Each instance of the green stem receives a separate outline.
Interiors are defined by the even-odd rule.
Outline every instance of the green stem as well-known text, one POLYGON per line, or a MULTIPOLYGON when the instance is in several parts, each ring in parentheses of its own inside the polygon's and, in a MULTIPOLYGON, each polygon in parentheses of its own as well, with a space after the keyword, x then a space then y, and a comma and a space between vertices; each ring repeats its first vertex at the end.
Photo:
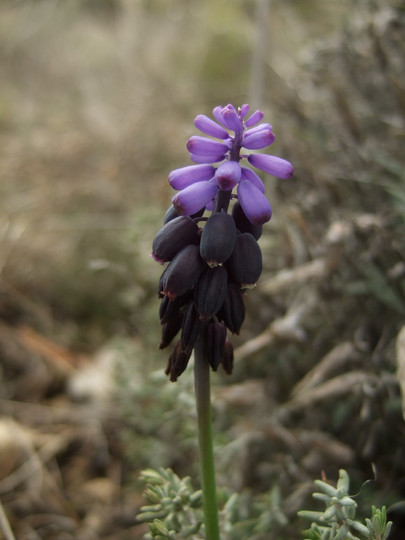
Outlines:
POLYGON ((194 368, 196 401, 197 413, 200 459, 201 479, 203 498, 203 507, 205 519, 206 535, 207 540, 219 540, 218 509, 217 505, 215 472, 213 448, 211 408, 210 385, 210 371, 209 364, 205 356, 203 339, 199 338, 195 348, 195 364, 194 368))

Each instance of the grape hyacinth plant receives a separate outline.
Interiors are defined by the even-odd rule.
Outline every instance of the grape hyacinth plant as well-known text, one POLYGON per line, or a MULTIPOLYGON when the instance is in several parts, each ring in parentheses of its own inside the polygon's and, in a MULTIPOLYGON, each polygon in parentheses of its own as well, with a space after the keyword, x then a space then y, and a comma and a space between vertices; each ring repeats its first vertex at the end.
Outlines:
POLYGON ((220 365, 227 374, 232 373, 233 349, 227 333, 239 334, 245 315, 244 292, 255 285, 262 273, 262 256, 258 241, 262 233, 262 225, 271 219, 272 209, 266 197, 264 184, 256 172, 246 164, 281 179, 291 178, 293 167, 289 161, 272 155, 251 152, 269 147, 275 139, 271 124, 262 122, 264 114, 259 109, 249 116, 249 105, 243 105, 237 109, 230 103, 224 107, 218 106, 213 109, 214 120, 204 115, 198 115, 193 124, 206 136, 192 136, 186 143, 193 164, 174 170, 169 175, 169 184, 177 191, 164 218, 164 224, 153 240, 152 257, 161 264, 168 263, 160 278, 158 295, 161 299, 159 313, 162 329, 160 349, 167 348, 180 333, 169 357, 166 372, 173 383, 184 372, 194 349, 194 367, 201 464, 201 476, 206 537, 212 540, 219 538, 215 480, 212 444, 209 370, 217 371, 220 365))

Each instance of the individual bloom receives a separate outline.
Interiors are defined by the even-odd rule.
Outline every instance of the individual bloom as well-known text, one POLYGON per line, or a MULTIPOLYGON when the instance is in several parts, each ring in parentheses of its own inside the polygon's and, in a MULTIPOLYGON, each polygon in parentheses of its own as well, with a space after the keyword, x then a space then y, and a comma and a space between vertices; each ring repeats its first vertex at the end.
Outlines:
POLYGON ((245 316, 245 305, 241 289, 239 285, 235 283, 229 283, 227 289, 227 291, 224 302, 218 315, 220 319, 224 322, 227 328, 234 334, 239 335, 245 316))
POLYGON ((217 169, 215 173, 215 179, 219 188, 224 191, 230 191, 236 186, 239 181, 241 177, 241 166, 235 161, 230 161, 228 160, 221 164, 217 169))
POLYGON ((248 113, 250 109, 250 106, 248 104, 244 104, 240 107, 239 112, 240 110, 240 117, 243 119, 248 113))
POLYGON ((198 312, 200 319, 208 321, 212 317, 219 311, 225 300, 227 289, 227 279, 228 281, 227 271, 224 266, 217 266, 213 267, 209 267, 203 272, 199 278, 195 288, 194 299, 194 304, 198 312))
POLYGON ((255 167, 267 173, 282 179, 287 179, 291 177, 293 173, 293 166, 289 161, 275 156, 263 154, 250 154, 248 158, 249 163, 255 167))
POLYGON ((237 194, 239 201, 244 213, 250 222, 254 225, 261 225, 271 220, 272 212, 270 204, 265 195, 252 183, 246 180, 241 180, 237 189, 237 194))
POLYGON ((213 116, 217 121, 228 129, 238 132, 243 129, 243 123, 234 106, 229 104, 225 107, 218 106, 213 109, 213 116))
POLYGON ((181 190, 197 182, 208 180, 212 178, 215 173, 215 169, 212 165, 206 164, 202 164, 198 165, 194 165, 188 166, 173 170, 169 175, 169 182, 172 187, 176 190, 181 190))
POLYGON ((249 232, 257 240, 261 237, 263 229, 262 224, 256 225, 252 224, 249 220, 244 212, 242 207, 239 201, 236 201, 232 208, 232 215, 236 227, 239 232, 249 232))
POLYGON ((264 113, 260 110, 256 110, 245 122, 245 126, 249 128, 250 127, 256 124, 262 120, 264 116, 264 113))
POLYGON ((242 167, 241 168, 241 180, 247 180, 253 184, 263 193, 265 193, 265 187, 262 180, 260 178, 255 172, 248 168, 242 167))
POLYGON ((235 248, 229 260, 229 265, 234 281, 240 285, 242 289, 254 287, 260 276, 262 271, 262 256, 260 248, 257 242, 250 233, 240 233, 237 237, 235 248))
POLYGON ((187 352, 182 348, 181 340, 175 346, 168 360, 167 366, 165 371, 166 375, 169 375, 170 381, 173 382, 177 381, 178 377, 185 371, 191 355, 191 352, 187 352))
POLYGON ((246 131, 243 136, 242 145, 244 147, 252 150, 261 149, 271 145, 275 141, 275 136, 272 130, 272 126, 269 124, 261 124, 261 125, 246 131))
POLYGON ((207 359, 213 371, 217 371, 223 357, 225 349, 226 335, 226 328, 224 323, 220 322, 210 322, 206 328, 206 353, 207 359))
POLYGON ((201 234, 200 245, 200 255, 210 267, 215 267, 225 262, 231 255, 235 245, 236 239, 236 229, 235 222, 232 216, 225 212, 214 212, 207 220, 201 234))
POLYGON ((191 136, 187 142, 187 148, 190 153, 192 160, 198 163, 214 163, 223 160, 229 149, 227 144, 200 136, 191 136))
POLYGON ((242 131, 243 127, 243 123, 238 113, 233 105, 229 104, 222 109, 221 113, 223 120, 223 122, 227 128, 232 130, 236 133, 242 131))
POLYGON ((190 153, 190 159, 195 163, 201 164, 216 163, 224 160, 224 154, 205 154, 207 155, 190 153))
POLYGON ((228 132, 220 125, 216 122, 205 115, 199 115, 194 119, 194 124, 199 130, 207 135, 209 135, 219 139, 227 139, 229 136, 228 132))
POLYGON ((218 188, 215 179, 204 182, 197 182, 187 187, 175 195, 172 200, 173 205, 180 215, 191 215, 197 212, 206 206, 211 201, 215 198, 218 188))
POLYGON ((207 266, 200 256, 200 251, 198 246, 191 244, 182 249, 179 253, 176 254, 163 273, 161 279, 161 285, 159 285, 159 290, 161 287, 163 294, 167 295, 172 302, 176 297, 185 295, 196 283, 200 275, 207 266))
POLYGON ((200 238, 198 225, 188 216, 183 215, 176 218, 170 221, 160 229, 154 238, 153 242, 151 255, 153 259, 162 264, 169 261, 184 247, 189 244, 199 244, 200 238))

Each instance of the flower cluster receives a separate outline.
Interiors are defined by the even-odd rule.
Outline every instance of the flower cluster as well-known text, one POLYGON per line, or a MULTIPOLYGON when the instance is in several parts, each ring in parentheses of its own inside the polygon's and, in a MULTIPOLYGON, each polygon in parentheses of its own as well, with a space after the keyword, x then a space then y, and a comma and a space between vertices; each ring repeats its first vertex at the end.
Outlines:
POLYGON ((178 193, 173 197, 171 206, 165 215, 164 224, 153 240, 152 257, 160 263, 169 263, 161 276, 159 288, 162 337, 160 348, 168 346, 180 331, 181 337, 171 353, 166 371, 172 381, 176 380, 186 367, 197 340, 202 338, 207 358, 214 372, 221 364, 226 373, 232 372, 233 350, 226 331, 238 334, 245 316, 243 295, 246 289, 254 286, 262 272, 262 255, 257 241, 261 236, 263 224, 270 220, 272 213, 262 180, 252 169, 241 165, 240 160, 246 160, 254 167, 279 178, 289 178, 294 171, 290 162, 275 156, 252 153, 244 154, 242 150, 259 150, 271 145, 275 138, 270 124, 262 123, 263 113, 257 110, 247 118, 250 106, 244 105, 237 109, 232 104, 212 110, 215 121, 204 115, 195 117, 195 126, 208 137, 193 136, 186 142, 191 159, 195 164, 171 171, 168 182, 178 193))

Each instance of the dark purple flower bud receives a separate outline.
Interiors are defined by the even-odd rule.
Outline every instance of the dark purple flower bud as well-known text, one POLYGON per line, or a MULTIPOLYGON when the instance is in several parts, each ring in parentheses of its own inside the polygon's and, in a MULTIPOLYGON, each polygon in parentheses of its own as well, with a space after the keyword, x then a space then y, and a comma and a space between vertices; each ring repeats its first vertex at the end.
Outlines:
POLYGON ((263 228, 262 225, 253 225, 248 219, 243 211, 243 210, 238 200, 233 206, 232 211, 232 216, 234 219, 237 230, 242 233, 247 232, 253 235, 256 240, 257 240, 261 237, 263 228))
POLYGON ((245 306, 240 286, 238 284, 232 283, 233 284, 228 284, 226 297, 219 313, 219 316, 223 321, 228 329, 234 334, 240 335, 239 333, 245 317, 245 306))
POLYGON ((160 229, 153 240, 152 251, 151 255, 153 259, 162 264, 169 261, 184 247, 189 244, 199 244, 200 238, 198 225, 188 216, 180 216, 168 222, 160 229))
POLYGON ((242 180, 238 185, 237 193, 239 201, 246 216, 253 225, 261 225, 267 222, 271 219, 272 213, 271 207, 269 202, 263 193, 254 185, 246 180, 242 180))
POLYGON ((206 206, 209 202, 215 198, 218 188, 216 184, 216 180, 203 182, 198 182, 186 188, 178 193, 173 197, 172 202, 177 211, 181 215, 190 215, 194 214, 206 206))
POLYGON ((195 288, 194 301, 197 310, 201 320, 208 320, 216 314, 224 302, 227 290, 227 272, 223 266, 217 266, 213 268, 207 268, 201 275, 195 288))
POLYGON ((178 213, 172 204, 167 210, 164 216, 164 220, 163 221, 164 225, 168 223, 170 221, 174 219, 180 215, 178 213))
POLYGON ((181 340, 182 347, 185 352, 191 352, 195 344, 200 332, 202 325, 203 324, 195 307, 194 302, 190 302, 189 306, 187 306, 183 317, 182 327, 181 340))
POLYGON ((176 254, 164 272, 162 278, 162 292, 168 296, 170 300, 174 300, 178 296, 182 296, 194 286, 206 266, 200 255, 199 246, 193 245, 188 245, 176 254))
POLYGON ((173 170, 169 175, 169 182, 172 187, 176 190, 181 190, 197 182, 208 180, 214 177, 215 169, 212 165, 204 164, 194 165, 188 166, 173 170))
POLYGON ((232 130, 236 132, 240 132, 243 128, 243 123, 236 110, 233 105, 229 104, 221 110, 221 114, 223 119, 223 123, 227 128, 232 130))
POLYGON ((168 346, 177 334, 181 328, 183 315, 179 311, 176 316, 172 318, 166 323, 162 327, 161 337, 161 341, 159 345, 159 349, 163 349, 168 346))
POLYGON ((264 116, 264 114, 261 110, 257 110, 246 120, 245 125, 246 127, 250 127, 256 124, 262 120, 264 116))
POLYGON ((223 353, 222 362, 222 366, 226 374, 231 375, 233 370, 233 364, 234 356, 232 343, 230 342, 228 338, 227 338, 225 342, 224 355, 223 353))
POLYGON ((250 288, 254 287, 260 276, 262 271, 262 256, 260 248, 257 242, 250 233, 242 233, 237 236, 235 247, 233 252, 229 260, 229 263, 233 278, 242 288, 250 288))
POLYGON ((216 171, 215 176, 216 181, 219 188, 224 191, 230 191, 236 186, 239 181, 241 177, 241 166, 235 161, 226 161, 219 166, 216 171))
POLYGON ((161 275, 158 284, 158 297, 161 298, 164 296, 164 292, 163 291, 164 287, 164 283, 167 270, 167 266, 161 275))
MULTIPOLYGON (((173 205, 171 205, 166 212, 164 218, 163 223, 164 225, 176 218, 180 215, 177 211, 173 205)), ((190 217, 194 219, 194 218, 198 218, 202 216, 204 214, 205 208, 202 208, 201 210, 191 215, 190 217)))
POLYGON ((165 295, 162 299, 159 309, 159 316, 161 324, 165 324, 171 319, 176 317, 182 307, 192 299, 194 294, 190 291, 184 295, 176 297, 174 300, 170 300, 168 296, 165 295))
POLYGON ((265 192, 265 187, 263 182, 259 176, 253 171, 249 168, 241 167, 241 180, 247 180, 253 184, 264 194, 265 192))
POLYGON ((175 346, 168 360, 168 363, 165 372, 169 377, 171 382, 175 382, 178 378, 185 370, 188 364, 191 355, 191 351, 190 353, 184 351, 181 345, 180 340, 175 346))
POLYGON ((271 130, 271 126, 267 124, 263 124, 263 126, 267 126, 259 129, 260 126, 251 130, 246 131, 243 137, 242 146, 246 148, 251 150, 264 148, 270 145, 274 142, 275 138, 274 134, 271 130))
POLYGON ((213 371, 217 371, 218 366, 219 366, 224 355, 225 348, 226 334, 226 328, 224 324, 220 322, 210 322, 206 328, 206 343, 205 341, 206 349, 206 356, 211 367, 213 371))
POLYGON ((274 156, 263 154, 252 154, 248 156, 248 161, 255 167, 267 173, 282 179, 286 179, 291 177, 293 173, 293 167, 291 163, 284 159, 274 156))
POLYGON ((208 135, 215 137, 219 139, 227 139, 229 136, 228 132, 221 126, 217 123, 205 115, 198 115, 194 121, 195 126, 202 132, 208 135))
POLYGON ((210 267, 214 267, 225 262, 232 255, 236 240, 236 228, 232 216, 224 212, 214 212, 208 219, 202 231, 200 243, 200 252, 201 256, 210 267))
POLYGON ((186 146, 188 150, 192 155, 211 156, 225 155, 228 150, 229 149, 227 145, 221 142, 210 139, 200 136, 193 136, 188 139, 186 146))

